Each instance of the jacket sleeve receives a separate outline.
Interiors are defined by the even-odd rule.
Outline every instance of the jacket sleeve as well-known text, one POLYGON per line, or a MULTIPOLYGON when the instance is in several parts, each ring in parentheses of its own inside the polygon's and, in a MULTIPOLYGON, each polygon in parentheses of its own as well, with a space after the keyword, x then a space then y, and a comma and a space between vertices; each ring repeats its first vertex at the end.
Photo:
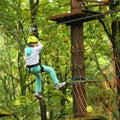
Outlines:
POLYGON ((38 41, 38 46, 34 47, 35 50, 40 53, 41 49, 42 51, 43 45, 39 42, 38 41))

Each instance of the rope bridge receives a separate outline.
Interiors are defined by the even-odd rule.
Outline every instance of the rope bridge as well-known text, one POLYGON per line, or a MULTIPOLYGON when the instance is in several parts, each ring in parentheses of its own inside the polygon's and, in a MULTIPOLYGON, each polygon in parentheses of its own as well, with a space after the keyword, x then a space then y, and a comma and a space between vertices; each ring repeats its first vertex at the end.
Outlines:
MULTIPOLYGON (((109 84, 104 78, 103 80, 103 76, 101 76, 101 80, 99 80, 100 78, 100 76, 98 80, 97 76, 95 79, 87 80, 75 80, 68 83, 72 84, 76 84, 76 85, 77 86, 77 84, 83 84, 84 83, 86 87, 86 93, 85 97, 83 93, 82 92, 80 96, 79 95, 79 99, 81 99, 82 101, 81 96, 82 96, 85 101, 86 98, 87 106, 87 110, 88 112, 97 113, 101 113, 105 114, 104 113, 111 117, 111 114, 113 114, 113 116, 117 118, 115 113, 118 109, 119 105, 118 107, 118 102, 117 94, 115 86, 116 86, 116 81, 114 79, 110 80, 109 79, 109 84)), ((85 108, 84 104, 81 104, 83 105, 78 107, 84 107, 85 108)), ((74 91, 77 91, 79 90, 75 87, 76 90, 74 91)), ((72 91, 74 95, 76 94, 72 91)), ((83 110, 81 108, 79 109, 83 110)), ((84 111, 83 112, 84 114, 84 111)))
MULTIPOLYGON (((118 108, 120 108, 120 106, 118 106, 119 101, 119 97, 117 95, 117 82, 115 72, 113 66, 113 59, 112 62, 99 72, 98 73, 95 77, 90 79, 82 78, 72 78, 71 81, 67 82, 67 84, 73 85, 74 83, 74 90, 72 91, 73 95, 76 95, 75 91, 76 92, 82 91, 80 92, 81 94, 79 95, 78 93, 75 97, 80 99, 80 101, 83 101, 81 105, 78 106, 81 111, 85 109, 86 106, 84 106, 84 101, 86 101, 87 105, 87 112, 98 113, 106 114, 107 117, 113 119, 113 117, 117 119, 116 120, 118 119, 118 108), (86 94, 83 93, 81 87, 78 89, 77 85, 79 84, 85 84, 86 94), (83 109, 80 108, 82 107, 83 109)), ((83 112, 84 114, 84 111, 83 112)))

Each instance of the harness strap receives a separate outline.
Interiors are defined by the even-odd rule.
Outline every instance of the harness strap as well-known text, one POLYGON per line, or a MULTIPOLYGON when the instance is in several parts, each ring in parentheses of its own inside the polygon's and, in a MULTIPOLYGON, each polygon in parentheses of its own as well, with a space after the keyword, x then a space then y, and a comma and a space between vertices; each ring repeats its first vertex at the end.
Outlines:
POLYGON ((44 68, 41 64, 40 66, 41 68, 41 72, 44 72, 44 68))
POLYGON ((33 65, 29 65, 25 66, 28 68, 29 74, 30 72, 30 68, 34 67, 40 64, 38 63, 33 65))
POLYGON ((28 68, 31 68, 36 66, 40 64, 38 63, 33 65, 29 65, 25 66, 28 68))
POLYGON ((30 74, 30 68, 34 67, 38 65, 40 65, 41 69, 41 72, 44 72, 44 67, 38 63, 33 65, 29 65, 25 66, 28 68, 30 74))

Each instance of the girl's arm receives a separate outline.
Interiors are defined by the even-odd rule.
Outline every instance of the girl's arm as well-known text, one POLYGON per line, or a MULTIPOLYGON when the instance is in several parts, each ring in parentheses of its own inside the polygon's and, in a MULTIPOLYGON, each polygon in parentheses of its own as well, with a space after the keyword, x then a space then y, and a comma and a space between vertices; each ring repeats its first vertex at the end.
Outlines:
POLYGON ((42 50, 43 46, 40 42, 38 42, 38 46, 34 47, 34 49, 38 52, 40 52, 42 50))

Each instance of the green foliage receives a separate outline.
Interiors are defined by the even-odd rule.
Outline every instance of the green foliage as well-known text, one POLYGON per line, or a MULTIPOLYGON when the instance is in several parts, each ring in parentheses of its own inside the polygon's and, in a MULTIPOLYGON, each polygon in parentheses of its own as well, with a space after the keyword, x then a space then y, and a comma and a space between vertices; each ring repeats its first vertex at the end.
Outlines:
MULTIPOLYGON (((30 73, 29 77, 26 71, 24 56, 24 48, 26 39, 30 34, 29 30, 30 26, 32 26, 29 6, 29 2, 26 0, 1 0, 0 3, 2 7, 0 9, 0 17, 3 19, 0 19, 0 89, 0 108, 8 110, 15 114, 20 120, 36 120, 40 118, 41 112, 40 114, 39 102, 33 97, 34 91, 34 84, 35 76, 31 75, 30 73)), ((106 80, 104 75, 100 76, 101 71, 105 74, 108 80, 114 79, 114 76, 111 70, 110 64, 113 62, 112 57, 112 48, 108 37, 99 21, 95 20, 90 22, 84 23, 85 55, 86 78, 92 79, 102 80, 96 84, 86 84, 88 110, 91 112, 103 112, 107 109, 106 105, 112 108, 113 117, 118 114, 114 109, 116 109, 118 100, 116 100, 116 95, 110 87, 109 84, 106 90, 104 84, 106 80), (107 77, 105 67, 109 72, 107 77)), ((39 35, 39 39, 44 45, 41 55, 42 64, 48 65, 54 67, 55 70, 60 81, 65 81, 67 82, 71 80, 71 55, 70 51, 71 47, 70 28, 69 26, 62 25, 58 25, 54 22, 48 20, 50 16, 66 13, 70 11, 70 1, 66 0, 53 0, 53 2, 49 2, 49 0, 41 0, 40 2, 36 19, 36 24, 38 28, 39 35)), ((72 112, 72 107, 73 103, 72 98, 72 89, 71 84, 65 88, 66 94, 63 93, 63 91, 56 91, 54 87, 53 83, 50 78, 46 73, 42 73, 43 77, 44 95, 46 103, 48 116, 49 118, 51 115, 53 120, 57 120, 66 117, 73 117, 72 112), (60 103, 63 98, 65 101, 65 107, 60 103)), ((111 28, 111 23, 109 23, 113 20, 109 16, 105 17, 107 29, 111 28)), ((104 12, 109 8, 103 7, 101 8, 95 8, 91 10, 95 10, 93 11, 104 12)), ((116 39, 119 44, 119 34, 117 34, 116 39)), ((2 118, 11 120, 15 117, 2 118)), ((114 89, 116 90, 116 83, 115 81, 114 89)), ((119 12, 116 16, 119 17, 119 12)), ((109 31, 111 34, 111 29, 109 31)), ((107 111, 105 114, 107 115, 107 111)))
POLYGON ((88 23, 85 23, 84 28, 85 44, 85 57, 86 67, 87 65, 86 70, 87 74, 89 74, 90 72, 89 78, 92 75, 94 75, 90 73, 94 73, 96 75, 99 71, 100 69, 97 68, 100 66, 100 68, 103 69, 110 64, 111 57, 112 51, 112 47, 111 49, 110 43, 107 36, 106 35, 105 33, 104 35, 104 30, 98 21, 92 21, 88 23), (99 65, 99 66, 97 64, 98 61, 99 65))

